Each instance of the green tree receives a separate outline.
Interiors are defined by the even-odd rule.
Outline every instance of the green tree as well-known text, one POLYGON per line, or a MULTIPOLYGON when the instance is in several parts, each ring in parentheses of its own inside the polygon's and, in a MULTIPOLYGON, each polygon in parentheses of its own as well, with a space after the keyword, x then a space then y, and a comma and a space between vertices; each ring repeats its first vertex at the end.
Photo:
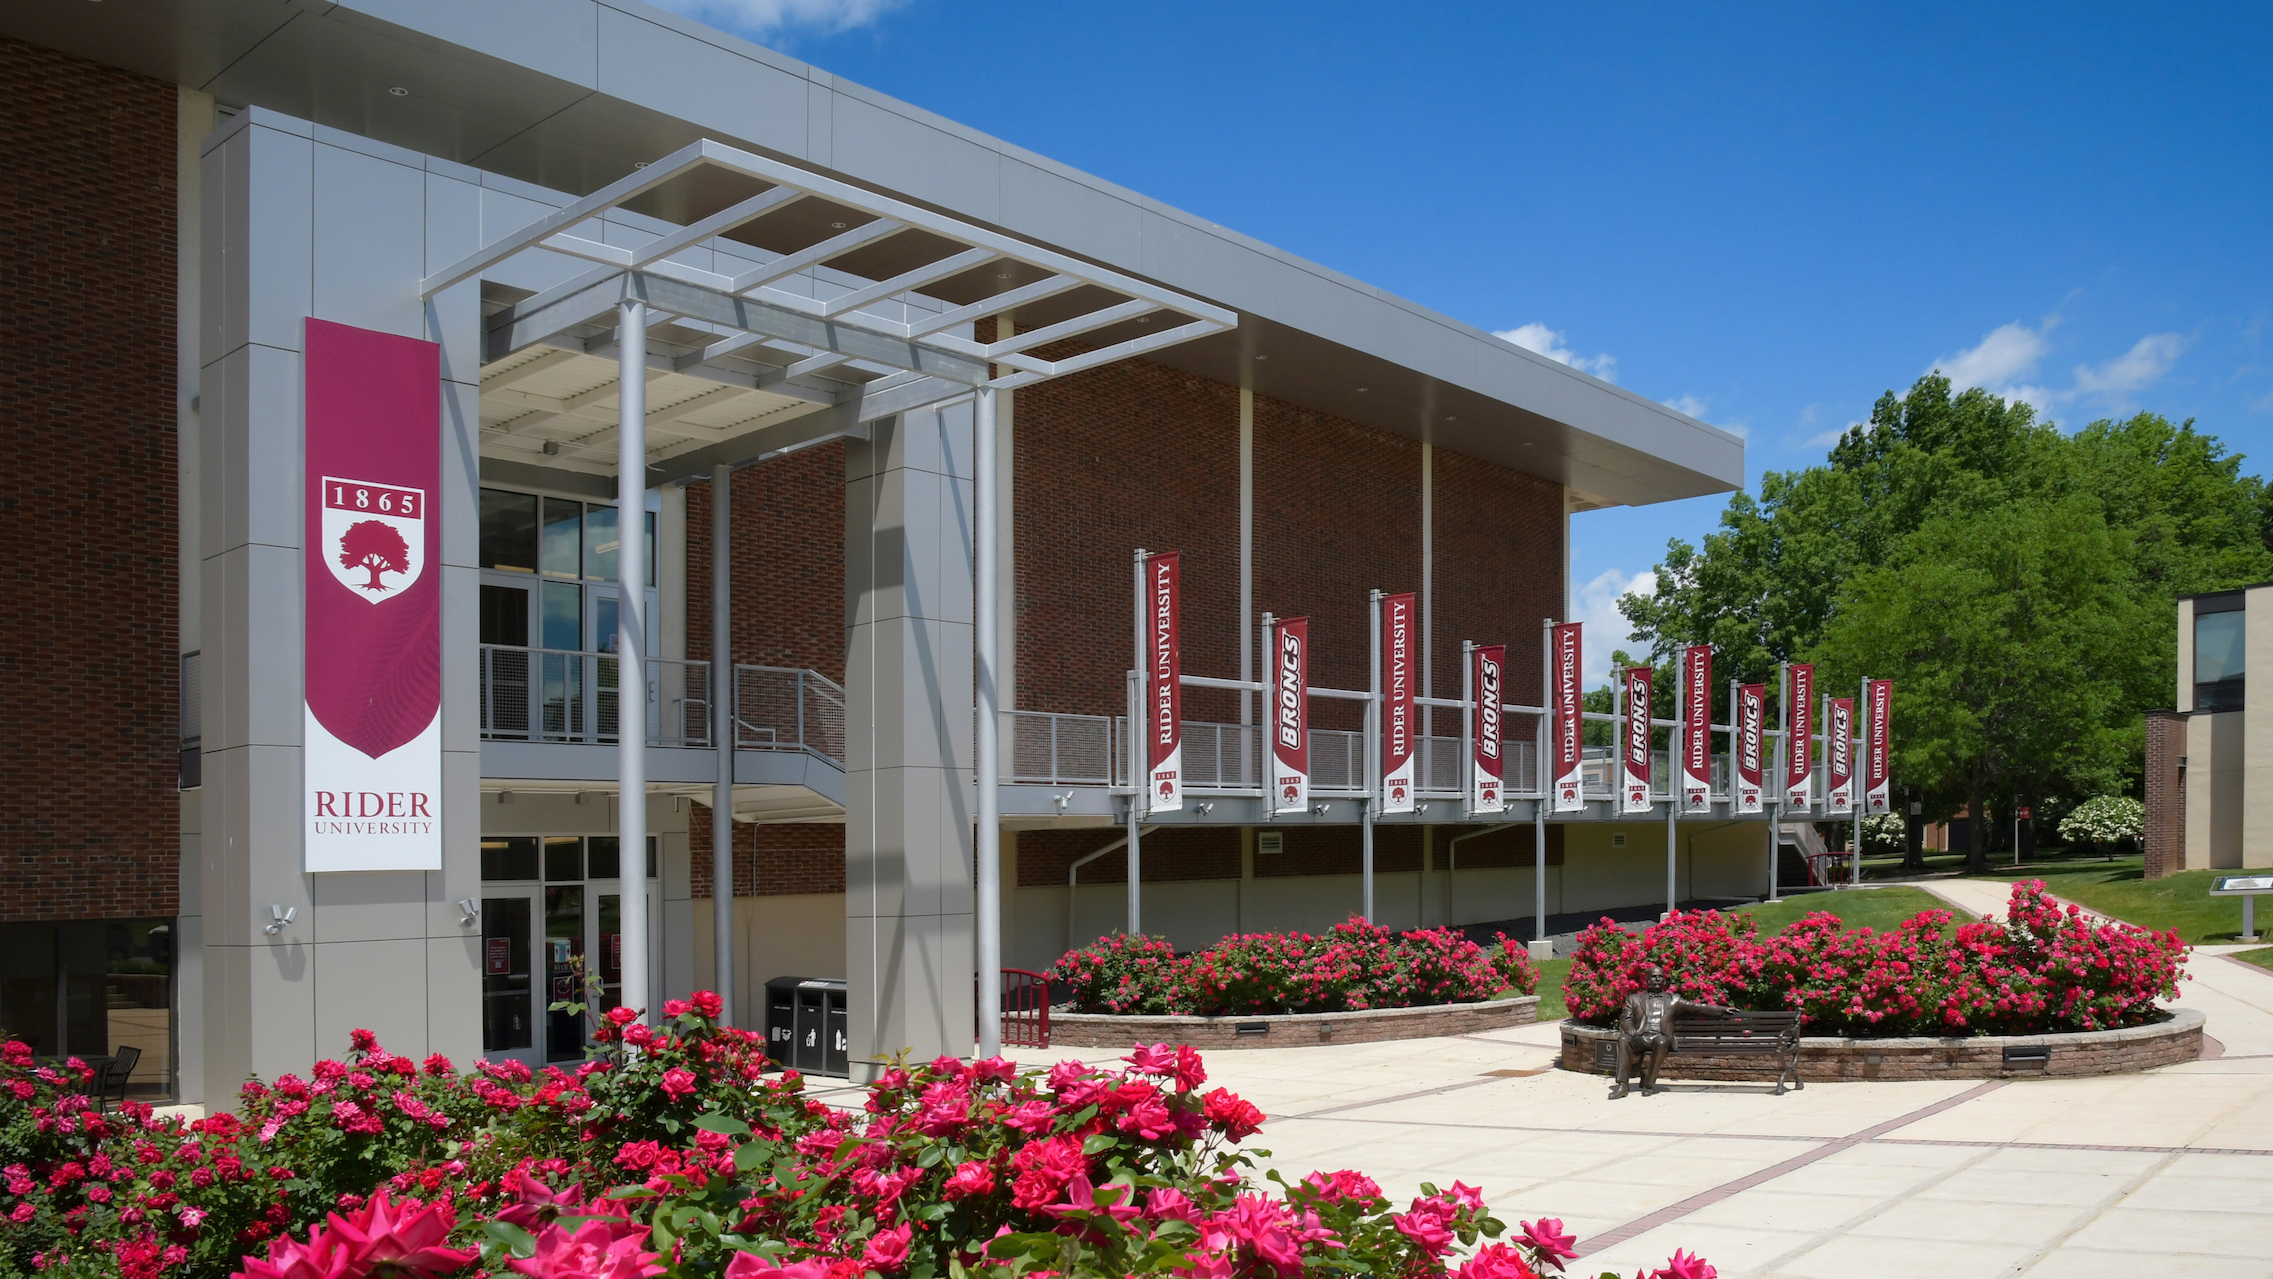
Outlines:
MULTIPOLYGON (((1886 563, 1859 571, 1842 586, 1839 606, 1813 656, 1830 679, 1849 683, 1866 674, 1896 681, 1892 764, 1898 777, 1928 789, 1962 794, 1981 836, 1991 800, 2052 778, 2079 789, 2120 779, 2137 742, 2133 702, 2141 668, 2155 661, 2130 641, 2142 629, 2144 609, 2127 564, 2128 534, 2109 529, 2097 499, 2080 493, 2049 504, 2021 502, 1931 518, 1896 547, 1886 563)), ((1971 840, 1970 867, 1986 870, 1986 837, 1971 840)))

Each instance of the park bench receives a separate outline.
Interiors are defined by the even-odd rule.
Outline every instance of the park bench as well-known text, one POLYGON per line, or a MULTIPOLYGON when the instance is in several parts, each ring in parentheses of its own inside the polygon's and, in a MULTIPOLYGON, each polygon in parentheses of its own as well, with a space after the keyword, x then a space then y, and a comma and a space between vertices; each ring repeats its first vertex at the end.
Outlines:
POLYGON ((1800 1013, 1790 1011, 1738 1012, 1726 1016, 1686 1015, 1675 1017, 1672 1026, 1672 1046, 1668 1056, 1759 1057, 1780 1059, 1775 1095, 1783 1095, 1787 1078, 1793 1089, 1805 1088, 1799 1077, 1800 1013))

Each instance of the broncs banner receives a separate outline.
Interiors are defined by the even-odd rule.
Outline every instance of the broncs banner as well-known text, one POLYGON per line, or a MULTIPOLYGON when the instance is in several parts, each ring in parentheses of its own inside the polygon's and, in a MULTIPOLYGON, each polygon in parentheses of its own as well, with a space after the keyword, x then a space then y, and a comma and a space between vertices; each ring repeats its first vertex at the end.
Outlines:
POLYGON ((1889 724, 1892 680, 1869 680, 1865 685, 1868 715, 1864 764, 1865 811, 1873 815, 1891 812, 1890 793, 1889 724))
POLYGON ((303 834, 306 871, 437 870, 442 866, 440 710, 440 529, 432 505, 440 486, 439 347, 433 343, 311 319, 305 325, 304 668, 303 834))
POLYGON ((1476 697, 1472 726, 1473 744, 1469 806, 1471 813, 1494 814, 1504 811, 1503 699, 1505 646, 1493 645, 1473 648, 1472 686, 1476 697))
POLYGON ((1765 687, 1761 684, 1744 684, 1737 689, 1735 716, 1735 762, 1736 784, 1735 811, 1744 814, 1760 813, 1763 806, 1763 780, 1766 744, 1765 731, 1765 687))
POLYGON ((1786 809, 1806 812, 1811 808, 1812 738, 1810 720, 1814 697, 1813 679, 1814 672, 1812 664, 1795 664, 1790 669, 1784 704, 1789 719, 1786 743, 1786 809))
POLYGON ((1380 599, 1381 671, 1380 737, 1382 813, 1407 813, 1415 809, 1415 656, 1417 645, 1414 594, 1387 595, 1380 599))
POLYGON ((1148 759, 1148 802, 1151 812, 1178 811, 1182 808, 1181 761, 1180 558, 1176 552, 1147 555, 1144 562, 1146 706, 1148 759))
POLYGON ((1279 815, 1307 810, 1310 769, 1307 733, 1307 617, 1277 621, 1272 631, 1272 677, 1274 693, 1272 729, 1273 786, 1272 811, 1279 815))
POLYGON ((1552 683, 1550 693, 1553 812, 1584 811, 1582 770, 1583 718, 1581 683, 1582 623, 1564 623, 1551 628, 1551 653, 1552 683))
POLYGON ((1683 811, 1706 812, 1710 810, 1711 753, 1710 749, 1712 656, 1710 646, 1687 646, 1681 650, 1682 672, 1681 696, 1682 700, 1678 774, 1683 811))
POLYGON ((1826 815, 1847 816, 1853 811, 1853 721, 1855 704, 1853 699, 1829 699, 1826 704, 1825 722, 1826 790, 1826 815))
POLYGON ((1650 667, 1630 667, 1624 673, 1626 717, 1621 757, 1621 810, 1628 814, 1651 812, 1652 761, 1651 740, 1653 673, 1650 667))

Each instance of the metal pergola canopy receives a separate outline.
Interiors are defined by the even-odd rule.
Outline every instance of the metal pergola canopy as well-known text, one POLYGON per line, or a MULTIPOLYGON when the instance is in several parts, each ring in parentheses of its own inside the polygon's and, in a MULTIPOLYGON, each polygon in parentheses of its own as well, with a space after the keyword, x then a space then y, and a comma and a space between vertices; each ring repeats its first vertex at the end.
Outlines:
POLYGON ((599 470, 613 450, 613 321, 620 302, 642 300, 655 318, 649 352, 650 483, 686 476, 987 387, 1016 388, 1236 328, 1234 312, 976 225, 714 141, 704 139, 494 241, 422 282, 422 297, 456 286, 526 252, 557 255, 594 264, 556 286, 531 294, 484 281, 484 426, 492 438, 599 470), (1014 313, 1017 331, 978 340, 976 322, 1014 313))

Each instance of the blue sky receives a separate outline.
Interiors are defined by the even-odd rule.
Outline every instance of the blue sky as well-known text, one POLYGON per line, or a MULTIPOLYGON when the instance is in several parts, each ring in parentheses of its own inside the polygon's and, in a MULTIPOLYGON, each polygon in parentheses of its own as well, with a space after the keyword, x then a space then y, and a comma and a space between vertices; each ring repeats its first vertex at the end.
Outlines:
MULTIPOLYGON (((671 0, 670 6, 948 116, 1564 358, 1747 436, 1748 478, 1821 460, 1831 436, 1931 368, 2035 403, 2065 427, 2141 409, 2198 419, 2264 474, 2273 454, 2273 6, 1837 6, 1526 6, 1502 4, 968 4, 923 0, 671 0)), ((1597 671, 1617 623, 1612 598, 1659 559, 1669 536, 1695 540, 1713 526, 1725 498, 1578 516, 1572 581, 1597 671)))

